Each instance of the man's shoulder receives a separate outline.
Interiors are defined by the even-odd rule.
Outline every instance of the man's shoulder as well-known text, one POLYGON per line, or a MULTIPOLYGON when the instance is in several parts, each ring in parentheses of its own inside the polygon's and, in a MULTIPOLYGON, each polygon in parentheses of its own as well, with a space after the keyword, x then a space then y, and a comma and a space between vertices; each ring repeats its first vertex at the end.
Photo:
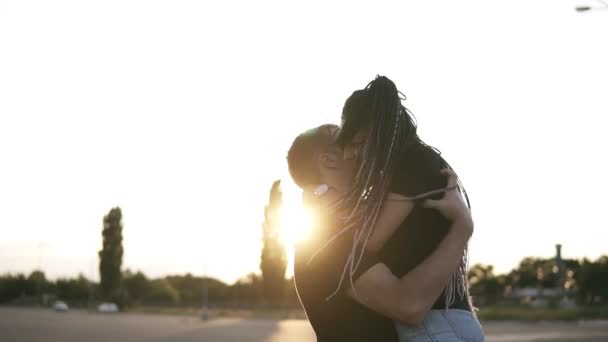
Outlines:
POLYGON ((322 283, 332 278, 339 276, 338 272, 341 266, 343 266, 349 250, 344 246, 344 239, 338 238, 328 244, 328 238, 324 237, 311 238, 309 240, 301 241, 295 245, 294 258, 294 277, 306 278, 316 277, 318 283, 322 283))

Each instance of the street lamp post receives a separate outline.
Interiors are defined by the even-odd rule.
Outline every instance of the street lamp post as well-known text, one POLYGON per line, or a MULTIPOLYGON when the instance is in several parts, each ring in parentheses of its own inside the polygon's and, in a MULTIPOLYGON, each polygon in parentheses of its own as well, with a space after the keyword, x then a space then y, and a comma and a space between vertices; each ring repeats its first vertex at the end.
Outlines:
POLYGON ((601 6, 579 6, 575 7, 575 10, 578 12, 585 12, 593 10, 604 10, 608 9, 608 2, 607 2, 604 0, 595 0, 601 4, 601 6))
POLYGON ((205 257, 204 263, 204 267, 202 281, 202 306, 201 317, 203 321, 207 321, 209 317, 208 312, 208 287, 207 266, 207 257, 205 257))

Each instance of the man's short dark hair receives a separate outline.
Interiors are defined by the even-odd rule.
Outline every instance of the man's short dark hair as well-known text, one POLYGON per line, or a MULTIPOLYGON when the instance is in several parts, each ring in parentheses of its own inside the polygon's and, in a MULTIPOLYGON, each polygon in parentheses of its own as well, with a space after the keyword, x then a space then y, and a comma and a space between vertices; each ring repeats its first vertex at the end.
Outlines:
POLYGON ((328 147, 334 142, 334 138, 332 134, 332 129, 337 129, 337 125, 327 124, 309 130, 299 135, 293 142, 288 152, 287 159, 289 172, 295 184, 302 188, 307 185, 316 184, 320 183, 320 174, 317 162, 319 154, 327 151, 328 147))

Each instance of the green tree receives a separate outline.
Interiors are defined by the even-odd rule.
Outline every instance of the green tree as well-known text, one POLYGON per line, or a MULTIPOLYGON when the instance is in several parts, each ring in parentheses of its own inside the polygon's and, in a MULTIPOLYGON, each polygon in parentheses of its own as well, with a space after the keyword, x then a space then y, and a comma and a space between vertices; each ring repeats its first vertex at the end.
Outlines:
POLYGON ((27 278, 22 274, 10 275, 12 274, 8 274, 3 276, 0 280, 0 303, 4 303, 13 301, 21 297, 30 295, 34 295, 34 289, 30 286, 27 278))
POLYGON ((29 286, 33 286, 33 291, 40 301, 42 301, 42 295, 51 290, 53 285, 47 280, 44 272, 39 270, 34 270, 29 276, 27 280, 29 286))
POLYGON ((80 302, 82 304, 88 299, 90 288, 90 283, 88 279, 81 274, 79 274, 78 278, 72 278, 58 279, 56 282, 56 293, 58 298, 64 300, 71 301, 72 303, 76 302, 80 302))
POLYGON ((145 300, 150 303, 155 304, 167 304, 174 305, 179 303, 180 299, 179 293, 176 289, 172 287, 170 282, 165 278, 150 280, 145 300))
POLYGON ((149 287, 149 281, 147 277, 140 271, 133 273, 127 269, 123 274, 123 284, 126 291, 128 299, 131 304, 141 304, 142 300, 146 297, 149 287))
POLYGON ((103 239, 103 244, 102 248, 99 252, 100 262, 99 266, 100 276, 100 286, 103 299, 120 302, 122 298, 121 291, 121 269, 123 253, 122 240, 122 214, 119 206, 111 209, 109 213, 103 218, 103 229, 102 233, 103 239))
POLYGON ((263 281, 260 275, 255 273, 251 273, 240 279, 231 287, 234 305, 240 307, 250 307, 257 306, 263 298, 263 281))
POLYGON ((39 270, 35 270, 29 275, 28 280, 28 281, 33 283, 37 289, 42 291, 44 286, 47 284, 47 280, 44 272, 39 270))
POLYGON ((264 298, 268 304, 276 305, 281 303, 285 292, 285 276, 287 261, 285 248, 280 238, 280 210, 282 203, 282 193, 280 189, 280 180, 276 180, 272 185, 268 204, 265 208, 264 221, 262 225, 263 235, 263 246, 260 267, 262 272, 263 284, 263 292, 264 298))
POLYGON ((494 274, 492 265, 487 265, 475 264, 469 271, 470 291, 477 305, 489 305, 496 304, 504 289, 504 281, 502 281, 503 277, 496 277, 494 274))
POLYGON ((594 262, 584 259, 576 278, 579 290, 579 299, 585 304, 595 304, 608 303, 608 255, 604 255, 594 262))
POLYGON ((226 284, 216 279, 207 277, 196 277, 189 273, 184 276, 170 276, 166 277, 167 280, 175 290, 179 293, 180 301, 181 305, 200 306, 203 300, 203 283, 207 287, 209 304, 214 305, 222 305, 228 302, 231 296, 230 287, 226 284))
POLYGON ((512 270, 509 275, 512 283, 510 285, 516 288, 541 287, 543 280, 545 280, 547 271, 550 267, 548 264, 552 261, 549 259, 526 257, 519 263, 518 267, 512 270))
POLYGON ((550 258, 546 259, 542 258, 526 257, 520 263, 517 268, 513 269, 507 277, 511 286, 522 288, 528 287, 551 288, 557 288, 561 286, 568 288, 574 288, 575 285, 574 276, 578 271, 580 267, 579 261, 574 259, 563 259, 564 273, 563 285, 560 281, 560 276, 558 272, 558 267, 554 258, 550 258))
POLYGON ((201 277, 196 277, 189 273, 184 276, 167 276, 166 278, 174 289, 178 290, 180 297, 180 301, 182 305, 196 306, 200 306, 202 302, 202 294, 203 292, 202 287, 203 281, 201 277))

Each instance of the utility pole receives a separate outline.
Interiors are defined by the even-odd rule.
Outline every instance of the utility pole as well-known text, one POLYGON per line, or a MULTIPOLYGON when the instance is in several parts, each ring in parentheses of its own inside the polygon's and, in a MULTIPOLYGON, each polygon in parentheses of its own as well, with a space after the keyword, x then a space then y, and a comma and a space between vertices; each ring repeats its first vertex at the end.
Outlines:
POLYGON ((90 268, 90 274, 88 282, 89 288, 88 301, 87 305, 89 313, 93 312, 93 291, 94 293, 93 281, 95 273, 96 260, 96 256, 91 257, 90 268))
POLYGON ((556 244, 556 250, 555 261, 557 268, 558 282, 557 286, 558 286, 560 292, 560 296, 563 297, 564 293, 565 271, 565 265, 562 258, 561 251, 562 245, 560 244, 556 244))
POLYGON ((203 321, 207 321, 209 319, 208 308, 208 287, 207 264, 207 257, 205 257, 204 260, 202 283, 202 306, 201 317, 203 321))

